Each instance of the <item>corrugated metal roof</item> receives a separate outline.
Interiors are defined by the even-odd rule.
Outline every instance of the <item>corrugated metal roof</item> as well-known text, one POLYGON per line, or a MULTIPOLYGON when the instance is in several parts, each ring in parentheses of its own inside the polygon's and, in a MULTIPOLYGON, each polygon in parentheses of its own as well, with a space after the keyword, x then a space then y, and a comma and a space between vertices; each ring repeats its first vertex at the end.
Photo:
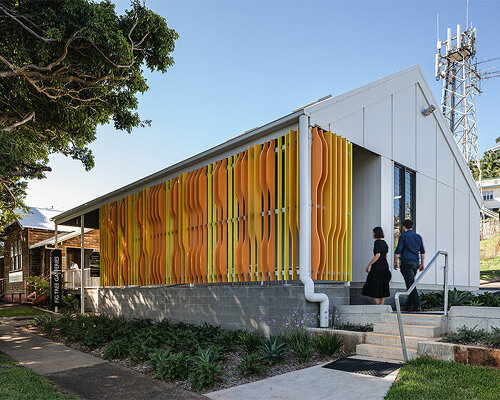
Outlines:
MULTIPOLYGON (((50 230, 54 230, 55 228, 54 222, 50 220, 56 216, 62 213, 64 211, 44 208, 30 207, 29 212, 24 214, 18 221, 21 226, 27 228, 33 228, 50 230)), ((74 228, 60 226, 57 230, 63 231, 70 232, 74 230, 74 228)))

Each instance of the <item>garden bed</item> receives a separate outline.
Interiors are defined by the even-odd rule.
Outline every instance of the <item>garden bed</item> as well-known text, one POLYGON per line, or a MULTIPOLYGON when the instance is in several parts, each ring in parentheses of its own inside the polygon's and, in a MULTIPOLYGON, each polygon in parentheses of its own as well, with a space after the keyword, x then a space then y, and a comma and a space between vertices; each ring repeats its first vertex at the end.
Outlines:
POLYGON ((265 338, 251 331, 229 331, 207 324, 198 326, 182 323, 173 324, 166 321, 155 323, 148 320, 136 320, 128 322, 120 319, 96 315, 74 315, 66 314, 59 317, 48 315, 35 319, 35 323, 24 328, 53 340, 156 378, 165 380, 183 389, 199 391, 203 393, 227 388, 331 361, 347 355, 342 349, 343 341, 338 335, 324 334, 314 336, 301 329, 290 331, 284 336, 265 338))

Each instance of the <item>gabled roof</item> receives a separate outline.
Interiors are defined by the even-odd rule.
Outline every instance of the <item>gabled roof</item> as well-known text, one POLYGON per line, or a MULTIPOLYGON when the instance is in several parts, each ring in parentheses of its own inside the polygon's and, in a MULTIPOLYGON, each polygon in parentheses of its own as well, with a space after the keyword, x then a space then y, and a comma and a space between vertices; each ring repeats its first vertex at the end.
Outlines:
MULTIPOLYGON (((438 107, 440 103, 435 99, 419 65, 415 65, 367 84, 355 89, 333 97, 315 103, 304 108, 304 112, 308 115, 323 108, 328 107, 352 97, 363 93, 373 88, 394 82, 398 78, 410 74, 416 74, 418 82, 429 104, 433 104, 438 107)), ((481 197, 479 191, 468 166, 443 115, 440 111, 439 108, 433 113, 449 147, 463 174, 478 205, 481 206, 481 197)))
MULTIPOLYGON (((171 178, 180 172, 198 165, 206 160, 221 156, 226 152, 269 134, 297 122, 300 115, 309 115, 314 111, 362 93, 370 89, 390 82, 401 76, 412 73, 418 74, 418 80, 424 94, 430 103, 439 105, 432 93, 418 64, 410 67, 335 97, 327 96, 314 102, 304 106, 283 117, 269 123, 247 131, 205 151, 177 163, 116 190, 74 208, 61 214, 54 218, 54 222, 62 224, 78 217, 83 214, 89 213, 97 209, 102 205, 117 200, 144 188, 152 186, 171 178)), ((477 203, 481 204, 480 194, 466 163, 441 112, 437 109, 434 114, 447 142, 473 193, 477 203)))

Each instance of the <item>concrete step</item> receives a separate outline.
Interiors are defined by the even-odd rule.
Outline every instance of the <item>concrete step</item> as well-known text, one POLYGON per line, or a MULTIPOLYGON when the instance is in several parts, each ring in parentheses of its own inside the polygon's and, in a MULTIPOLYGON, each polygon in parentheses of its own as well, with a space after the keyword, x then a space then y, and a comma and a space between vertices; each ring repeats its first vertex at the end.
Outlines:
MULTIPOLYGON (((406 325, 435 326, 442 327, 446 321, 446 317, 442 315, 424 314, 402 314, 403 325, 406 325)), ((385 313, 381 315, 380 323, 394 324, 398 324, 397 317, 397 313, 385 313)))
MULTIPOLYGON (((367 332, 365 336, 365 343, 383 346, 394 347, 401 347, 401 342, 399 334, 398 335, 394 335, 378 333, 367 332)), ((407 348, 412 348, 416 350, 418 342, 429 340, 427 338, 408 336, 405 335, 405 339, 407 348)))
MULTIPOLYGON (((372 357, 384 359, 389 360, 393 360, 402 361, 403 357, 402 348, 400 347, 382 346, 370 344, 359 344, 356 348, 356 355, 359 356, 372 357)), ((417 350, 413 349, 407 348, 408 359, 416 358, 417 354, 417 350)))
MULTIPOLYGON (((405 336, 409 336, 427 338, 432 338, 437 337, 441 335, 441 328, 438 326, 432 326, 410 325, 405 325, 404 330, 405 336)), ((374 325, 373 333, 380 333, 394 335, 399 335, 399 326, 396 324, 378 323, 374 325)))

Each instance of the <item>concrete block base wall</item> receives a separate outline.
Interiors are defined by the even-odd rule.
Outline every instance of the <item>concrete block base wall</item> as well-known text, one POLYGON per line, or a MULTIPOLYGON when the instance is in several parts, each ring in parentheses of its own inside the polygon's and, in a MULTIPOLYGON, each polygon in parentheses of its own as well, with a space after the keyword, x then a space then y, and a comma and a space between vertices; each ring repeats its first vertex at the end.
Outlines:
MULTIPOLYGON (((316 316, 319 312, 319 304, 305 301, 303 285, 299 284, 289 284, 287 285, 258 285, 246 286, 224 285, 164 286, 136 287, 110 287, 95 289, 88 289, 86 297, 89 311, 97 311, 106 315, 123 317, 127 319, 146 318, 159 321, 165 318, 175 322, 180 321, 197 324, 207 323, 217 325, 227 329, 243 329, 260 330, 266 334, 277 333, 287 324, 295 320, 308 326, 315 327, 319 325, 316 316), (310 315, 303 318, 303 313, 310 315)), ((315 291, 325 293, 329 296, 331 312, 335 306, 349 304, 349 288, 336 284, 318 284, 315 291)))

